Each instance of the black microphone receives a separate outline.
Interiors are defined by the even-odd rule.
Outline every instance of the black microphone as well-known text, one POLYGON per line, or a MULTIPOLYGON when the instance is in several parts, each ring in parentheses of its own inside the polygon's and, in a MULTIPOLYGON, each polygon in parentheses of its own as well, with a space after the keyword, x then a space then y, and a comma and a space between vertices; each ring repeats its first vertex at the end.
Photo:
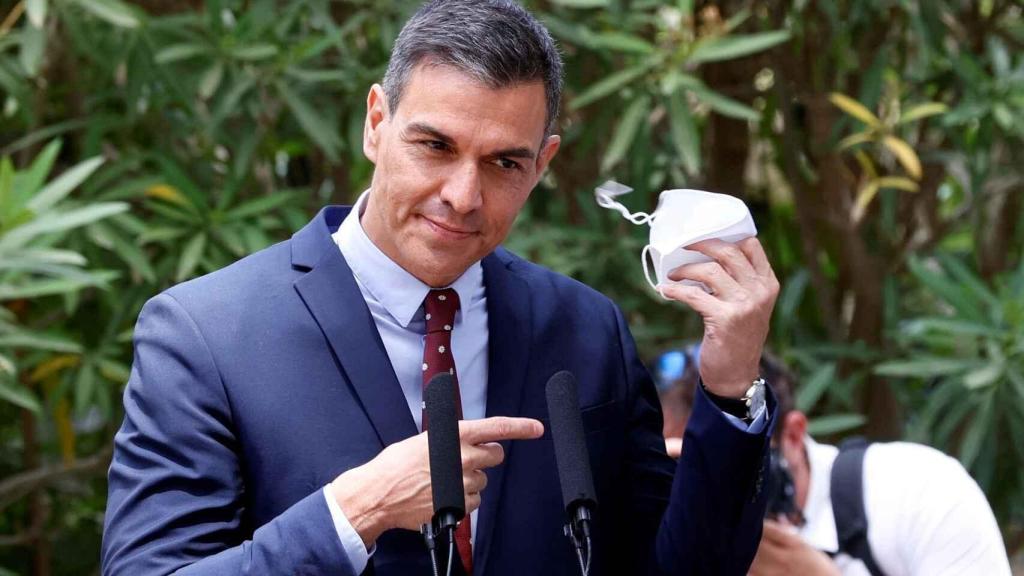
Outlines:
POLYGON ((434 527, 438 534, 450 528, 453 529, 465 515, 465 500, 455 383, 451 374, 441 372, 430 380, 424 393, 425 413, 428 424, 427 434, 434 514, 433 519, 434 527))
POLYGON ((590 523, 597 504, 577 393, 575 377, 569 371, 562 371, 553 375, 546 384, 546 395, 553 442, 567 520, 565 532, 574 545, 581 560, 581 568, 585 574, 589 571, 590 523), (582 550, 585 542, 588 549, 586 568, 582 560, 582 550))

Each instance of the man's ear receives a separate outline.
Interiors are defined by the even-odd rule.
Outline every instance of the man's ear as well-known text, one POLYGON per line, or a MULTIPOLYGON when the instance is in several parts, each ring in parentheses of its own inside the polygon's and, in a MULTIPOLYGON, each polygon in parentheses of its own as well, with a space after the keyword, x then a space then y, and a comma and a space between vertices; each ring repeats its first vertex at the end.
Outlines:
POLYGON ((796 504, 801 508, 806 507, 811 480, 810 464, 804 444, 808 424, 806 415, 797 410, 792 410, 783 417, 782 426, 782 432, 780 440, 782 454, 788 464, 794 483, 796 504))
POLYGON ((785 415, 781 424, 783 428, 780 440, 782 452, 787 461, 793 464, 804 461, 804 439, 808 424, 806 416, 798 410, 793 410, 785 415))
POLYGON ((367 97, 367 110, 364 124, 363 145, 364 155, 372 162, 376 164, 382 132, 385 126, 389 113, 387 106, 387 100, 383 88, 378 84, 374 84, 371 88, 367 97))
POLYGON ((559 149, 560 145, 560 136, 554 134, 547 137, 542 145, 536 160, 536 178, 539 181, 548 165, 559 149))

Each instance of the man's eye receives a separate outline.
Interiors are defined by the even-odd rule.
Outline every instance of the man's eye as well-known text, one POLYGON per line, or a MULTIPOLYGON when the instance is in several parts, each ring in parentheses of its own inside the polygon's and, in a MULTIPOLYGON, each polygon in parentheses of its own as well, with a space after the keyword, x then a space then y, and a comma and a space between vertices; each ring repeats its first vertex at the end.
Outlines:
POLYGON ((506 170, 519 170, 522 166, 517 162, 516 162, 507 158, 500 158, 495 161, 500 167, 506 170))
POLYGON ((445 151, 449 150, 449 146, 445 143, 441 141, 435 140, 426 140, 421 143, 426 146, 432 150, 439 151, 445 151))

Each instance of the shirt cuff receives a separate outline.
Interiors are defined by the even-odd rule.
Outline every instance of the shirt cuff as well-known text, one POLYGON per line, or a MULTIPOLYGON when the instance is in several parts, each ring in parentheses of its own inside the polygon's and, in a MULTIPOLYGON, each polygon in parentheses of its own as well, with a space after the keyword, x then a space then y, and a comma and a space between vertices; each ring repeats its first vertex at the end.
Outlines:
POLYGON ((698 380, 698 386, 702 392, 730 423, 740 430, 753 434, 760 434, 764 429, 770 416, 767 411, 767 399, 763 394, 755 399, 756 404, 748 409, 743 400, 721 397, 716 395, 705 388, 702 381, 698 380), (749 424, 737 414, 753 414, 749 424))
POLYGON ((368 552, 361 538, 355 530, 329 490, 330 484, 324 487, 323 492, 337 535, 350 563, 354 569, 354 573, 358 574, 362 573, 366 566, 370 557, 375 549, 375 545, 368 552))
POLYGON ((755 416, 749 424, 729 413, 724 411, 721 412, 729 422, 737 428, 743 431, 753 434, 758 434, 762 433, 768 421, 766 403, 762 403, 755 413, 755 416))

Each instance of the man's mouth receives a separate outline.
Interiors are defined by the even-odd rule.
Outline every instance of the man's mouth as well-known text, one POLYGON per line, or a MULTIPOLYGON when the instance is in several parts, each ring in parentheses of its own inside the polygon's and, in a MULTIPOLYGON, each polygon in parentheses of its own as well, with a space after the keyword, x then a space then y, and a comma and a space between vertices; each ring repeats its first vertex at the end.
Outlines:
POLYGON ((477 233, 476 230, 469 229, 442 222, 437 221, 425 216, 422 216, 429 226, 437 232, 443 235, 455 238, 464 238, 477 233))

